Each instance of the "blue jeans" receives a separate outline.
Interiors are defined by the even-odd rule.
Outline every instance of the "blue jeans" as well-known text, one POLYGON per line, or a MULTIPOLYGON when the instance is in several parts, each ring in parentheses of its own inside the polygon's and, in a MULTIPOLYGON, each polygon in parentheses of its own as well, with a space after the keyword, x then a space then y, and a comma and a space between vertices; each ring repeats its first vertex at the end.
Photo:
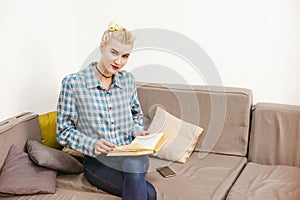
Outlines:
POLYGON ((92 184, 101 189, 111 194, 121 197, 125 200, 156 200, 156 191, 154 187, 151 183, 147 182, 145 178, 146 172, 148 168, 149 163, 148 156, 117 157, 108 157, 101 155, 100 158, 94 158, 85 156, 84 164, 85 176, 88 181, 92 184))

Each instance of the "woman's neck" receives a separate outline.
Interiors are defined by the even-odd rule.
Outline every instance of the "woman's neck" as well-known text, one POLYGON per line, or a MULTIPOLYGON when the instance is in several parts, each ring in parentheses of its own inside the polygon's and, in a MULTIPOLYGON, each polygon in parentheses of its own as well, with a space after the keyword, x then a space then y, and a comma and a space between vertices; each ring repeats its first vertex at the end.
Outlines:
POLYGON ((101 66, 104 66, 99 63, 97 63, 97 65, 95 66, 97 73, 98 71, 99 76, 104 78, 107 79, 108 79, 112 78, 113 75, 111 74, 109 75, 104 72, 106 71, 102 69, 105 68, 101 66))
POLYGON ((109 89, 112 84, 113 80, 113 75, 112 75, 108 77, 105 74, 103 77, 103 73, 102 73, 100 68, 97 68, 100 66, 96 65, 95 64, 95 68, 94 70, 96 73, 97 77, 98 77, 101 84, 102 85, 107 89, 109 89))

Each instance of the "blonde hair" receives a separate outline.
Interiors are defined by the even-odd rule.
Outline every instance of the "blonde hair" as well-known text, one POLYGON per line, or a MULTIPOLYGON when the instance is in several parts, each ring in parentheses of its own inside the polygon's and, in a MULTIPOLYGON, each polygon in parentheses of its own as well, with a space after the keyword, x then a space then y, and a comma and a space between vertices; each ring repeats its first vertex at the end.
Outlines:
POLYGON ((101 40, 101 41, 104 45, 108 43, 107 42, 113 38, 114 39, 116 39, 121 42, 125 44, 133 44, 135 37, 134 39, 133 33, 127 30, 127 29, 120 26, 116 23, 110 23, 107 29, 103 34, 101 40))

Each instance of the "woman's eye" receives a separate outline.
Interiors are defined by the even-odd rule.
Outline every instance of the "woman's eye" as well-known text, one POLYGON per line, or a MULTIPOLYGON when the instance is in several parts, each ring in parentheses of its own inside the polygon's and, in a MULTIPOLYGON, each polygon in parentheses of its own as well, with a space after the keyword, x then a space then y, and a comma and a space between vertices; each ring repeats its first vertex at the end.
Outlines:
POLYGON ((116 55, 117 55, 117 52, 113 51, 111 51, 111 54, 116 55))

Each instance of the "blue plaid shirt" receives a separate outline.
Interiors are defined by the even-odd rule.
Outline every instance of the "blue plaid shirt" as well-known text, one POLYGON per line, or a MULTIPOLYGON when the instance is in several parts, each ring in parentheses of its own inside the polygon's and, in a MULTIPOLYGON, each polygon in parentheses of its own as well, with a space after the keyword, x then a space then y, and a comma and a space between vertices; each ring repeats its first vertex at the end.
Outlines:
POLYGON ((90 156, 95 157, 94 152, 94 147, 97 140, 104 138, 116 145, 125 145, 131 143, 133 135, 143 130, 142 111, 138 99, 136 89, 135 80, 132 74, 123 70, 116 73, 111 86, 108 90, 102 86, 92 67, 98 63, 92 63, 89 66, 75 74, 71 74, 63 79, 57 107, 57 130, 56 134, 57 140, 61 145, 69 147, 90 156))

